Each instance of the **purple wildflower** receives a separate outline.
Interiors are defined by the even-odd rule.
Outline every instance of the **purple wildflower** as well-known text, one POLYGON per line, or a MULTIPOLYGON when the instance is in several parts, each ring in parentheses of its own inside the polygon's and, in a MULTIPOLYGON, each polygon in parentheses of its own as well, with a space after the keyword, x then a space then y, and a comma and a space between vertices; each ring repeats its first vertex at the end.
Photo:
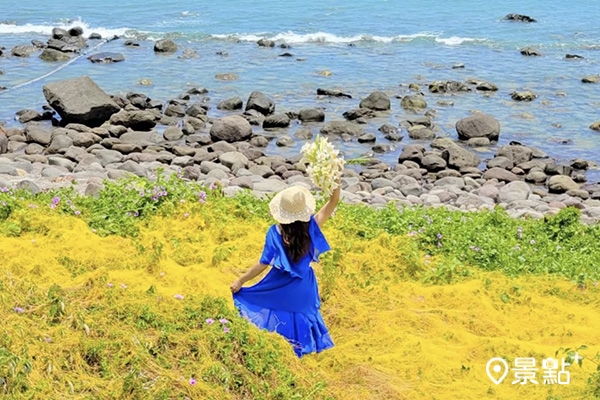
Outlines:
POLYGON ((8 187, 2 187, 1 189, 0 187, 0 192, 4 193, 9 191, 8 187))
POLYGON ((222 324, 226 324, 230 322, 226 319, 224 318, 222 318, 218 321, 222 324))
POLYGON ((522 237, 522 227, 518 227, 517 231, 517 235, 520 240, 522 237))
POLYGON ((211 325, 214 323, 214 319, 210 318, 208 318, 205 320, 206 324, 211 325))
POLYGON ((175 296, 174 294, 174 298, 179 300, 183 300, 184 298, 184 296, 180 294, 176 294, 175 296))
POLYGON ((438 248, 441 248, 442 247, 442 243, 440 242, 438 242, 437 245, 438 248))
POLYGON ((114 285, 111 283, 107 283, 107 287, 110 288, 112 288, 114 285))
POLYGON ((80 215, 80 211, 79 210, 75 210, 74 213, 76 215, 80 215))
POLYGON ((224 333, 229 333, 230 331, 231 330, 227 327, 224 327, 223 330, 224 333))
POLYGON ((20 313, 19 314, 24 312, 24 309, 20 307, 14 307, 13 309, 16 313, 20 313))
POLYGON ((137 211, 135 211, 133 215, 134 217, 138 217, 139 216, 139 212, 137 211))
POLYGON ((45 337, 45 341, 48 343, 52 342, 51 341, 51 338, 49 337, 45 337))
POLYGON ((191 385, 195 385, 197 381, 195 380, 197 379, 191 378, 190 377, 189 384, 191 385))
POLYGON ((121 283, 121 287, 122 289, 126 289, 127 287, 128 286, 123 283, 121 283))
POLYGON ((412 236, 416 236, 418 233, 414 231, 412 231, 408 233, 407 236, 412 237, 412 236))
POLYGON ((214 190, 218 188, 218 184, 217 186, 216 182, 214 182, 210 184, 209 188, 210 190, 214 190))
POLYGON ((184 204, 182 203, 185 203, 185 201, 186 200, 182 199, 181 198, 180 203, 184 204))
POLYGON ((203 203, 206 201, 206 193, 203 191, 202 190, 199 194, 199 200, 202 204, 203 203))
POLYGON ((532 245, 536 243, 535 240, 531 239, 533 240, 530 240, 530 244, 532 244, 532 245))
POLYGON ((443 237, 441 233, 439 233, 435 236, 439 239, 443 239, 441 238, 443 237))
POLYGON ((479 252, 480 250, 480 248, 475 246, 470 246, 470 249, 476 252, 479 252))
POLYGON ((152 196, 152 200, 155 201, 159 200, 157 199, 159 198, 155 195, 156 196, 152 196))
POLYGON ((188 216, 191 215, 187 212, 185 213, 184 214, 184 218, 190 217, 188 216))
POLYGON ((139 193, 140 197, 144 197, 145 193, 144 195, 144 191, 140 191, 139 193))

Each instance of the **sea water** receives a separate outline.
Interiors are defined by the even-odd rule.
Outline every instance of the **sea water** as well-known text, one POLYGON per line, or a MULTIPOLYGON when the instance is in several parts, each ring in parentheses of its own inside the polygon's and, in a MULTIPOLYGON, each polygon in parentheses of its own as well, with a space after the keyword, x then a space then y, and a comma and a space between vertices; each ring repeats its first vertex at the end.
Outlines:
MULTIPOLYGON (((276 101, 278 111, 296 111, 305 107, 325 107, 327 120, 340 119, 343 112, 358 107, 361 98, 376 90, 387 92, 393 100, 391 113, 369 122, 364 131, 376 133, 378 143, 388 143, 376 129, 385 122, 397 124, 411 115, 400 107, 400 98, 409 93, 408 83, 419 83, 430 108, 437 110, 434 121, 440 129, 438 136, 456 137, 455 122, 477 110, 493 115, 501 123, 500 143, 488 149, 478 149, 482 158, 490 157, 499 146, 515 141, 538 148, 565 164, 577 157, 600 163, 600 133, 588 128, 594 122, 600 120, 600 84, 585 84, 580 81, 585 75, 600 74, 600 31, 597 27, 600 7, 595 1, 516 1, 486 2, 470 0, 438 1, 357 1, 282 1, 246 0, 222 2, 148 0, 144 2, 80 2, 57 0, 50 2, 0 0, 0 44, 9 55, 12 47, 36 39, 46 41, 54 27, 82 26, 86 37, 94 31, 107 38, 117 35, 120 39, 107 42, 90 40, 86 55, 101 51, 120 52, 127 60, 113 64, 91 64, 84 56, 66 65, 43 62, 35 54, 28 58, 0 57, 0 85, 9 89, 0 92, 0 120, 16 126, 15 112, 26 107, 40 110, 45 102, 41 87, 49 82, 88 74, 108 93, 121 95, 134 90, 164 102, 194 87, 208 88, 212 117, 223 115, 215 107, 220 100, 239 95, 244 101, 253 90, 260 90, 276 101), (434 80, 464 81, 473 78, 497 84, 499 91, 433 95, 426 88, 434 80), (153 52, 154 41, 168 37, 178 43, 179 51, 172 55, 158 55, 153 52), (316 88, 339 89, 354 96, 350 99, 319 99, 316 88), (513 102, 511 92, 531 89, 538 97, 532 102, 513 102), (536 19, 537 23, 519 23, 502 20, 509 13, 526 14, 536 19), (255 42, 264 37, 292 47, 259 48, 255 42), (541 51, 542 57, 524 57, 518 50, 529 45, 541 51), (223 73, 236 74, 237 80, 219 81, 214 76, 223 73), (126 38, 140 42, 137 48, 123 46, 126 38), (180 58, 185 50, 197 52, 198 58, 180 58), (438 100, 451 100, 454 106, 438 106, 438 100), (584 59, 565 59, 567 53, 581 55, 584 59), (150 79, 152 86, 140 86, 141 79, 150 79), (292 53, 293 57, 279 57, 284 52, 292 53), (457 64, 464 64, 464 68, 452 68, 457 64)), ((347 158, 371 153, 369 144, 339 143, 347 158)), ((402 146, 412 142, 404 131, 405 140, 391 145, 396 149, 376 157, 394 163, 402 146)), ((266 151, 290 156, 303 144, 300 140, 295 148, 278 149, 273 142, 266 151)), ((599 181, 599 171, 589 171, 588 180, 599 181)), ((293 134, 296 124, 287 131, 293 134)))

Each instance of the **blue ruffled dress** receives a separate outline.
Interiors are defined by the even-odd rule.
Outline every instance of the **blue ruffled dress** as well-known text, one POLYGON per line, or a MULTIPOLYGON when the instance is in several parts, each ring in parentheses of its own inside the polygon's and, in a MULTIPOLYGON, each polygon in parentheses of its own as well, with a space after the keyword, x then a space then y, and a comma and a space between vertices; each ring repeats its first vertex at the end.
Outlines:
POLYGON ((267 233, 264 247, 259 263, 273 266, 266 276, 254 286, 241 288, 237 293, 233 294, 234 303, 242 317, 246 318, 260 328, 281 334, 292 344, 298 357, 314 352, 320 352, 334 345, 320 313, 320 300, 316 278, 310 263, 317 262, 320 254, 331 249, 313 216, 310 217, 309 228, 311 243, 310 250, 297 264, 289 259, 285 250, 282 237, 276 225, 272 225, 267 233))

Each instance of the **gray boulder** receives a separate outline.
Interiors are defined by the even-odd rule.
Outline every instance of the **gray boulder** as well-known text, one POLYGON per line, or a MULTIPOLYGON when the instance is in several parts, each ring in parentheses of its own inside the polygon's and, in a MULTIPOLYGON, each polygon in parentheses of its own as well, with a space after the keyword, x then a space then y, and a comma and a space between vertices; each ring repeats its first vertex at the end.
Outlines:
POLYGON ((154 50, 155 52, 164 53, 172 53, 177 51, 178 47, 172 40, 168 39, 163 39, 158 41, 157 41, 154 46, 154 50))
POLYGON ((349 121, 336 120, 327 122, 320 131, 323 134, 327 134, 338 135, 347 134, 353 136, 359 136, 363 134, 363 128, 359 125, 349 121))
POLYGON ((70 56, 67 54, 61 51, 54 49, 50 48, 46 48, 40 55, 39 58, 43 60, 43 61, 52 62, 62 61, 69 60, 70 56))
POLYGON ((145 131, 151 130, 156 125, 155 116, 152 112, 143 110, 133 111, 127 111, 123 109, 111 116, 109 122, 113 125, 121 125, 134 130, 145 131))
POLYGON ((300 110, 298 118, 301 122, 321 122, 325 120, 325 115, 322 109, 313 108, 304 109, 300 110))
POLYGON ((250 123, 242 117, 237 115, 223 117, 215 121, 212 126, 210 131, 210 135, 213 141, 217 141, 224 140, 230 143, 249 139, 252 135, 252 129, 250 123))
POLYGON ((388 95, 379 91, 377 91, 372 93, 366 98, 361 101, 359 107, 362 108, 367 108, 372 110, 381 111, 386 111, 391 109, 391 103, 388 95))
POLYGON ((217 109, 222 110, 230 110, 228 111, 242 109, 243 107, 243 102, 241 98, 236 96, 237 97, 230 98, 222 101, 217 105, 217 109))
POLYGON ((119 111, 119 106, 93 81, 88 76, 49 83, 43 87, 43 92, 46 99, 52 108, 56 110, 61 117, 64 123, 68 123, 73 122, 95 127, 100 125, 109 119, 111 115, 119 111))
POLYGON ((556 175, 549 178, 547 185, 549 190, 549 191, 553 193, 564 193, 570 190, 578 190, 579 186, 571 177, 564 175, 556 175))
POLYGON ((493 117, 483 113, 475 113, 477 114, 459 120, 456 124, 456 129, 460 140, 468 140, 474 137, 486 137, 492 141, 498 141, 500 130, 500 123, 493 117))
POLYGON ((407 95, 402 98, 401 103, 401 108, 408 110, 422 110, 427 107, 427 103, 423 96, 417 95, 407 95))
POLYGON ((528 147, 520 145, 508 145, 500 148, 496 153, 496 157, 505 157, 509 159, 516 165, 522 164, 531 160, 533 156, 533 150, 528 147))
POLYGON ((261 92, 255 91, 250 94, 244 111, 255 110, 264 115, 268 115, 272 114, 275 110, 275 103, 269 98, 261 92))
POLYGON ((448 167, 452 168, 459 169, 467 167, 476 167, 479 165, 480 161, 479 157, 475 154, 455 144, 453 144, 445 148, 442 152, 441 156, 447 163, 448 167))
POLYGON ((263 129, 276 128, 287 128, 290 124, 290 118, 285 114, 281 113, 279 114, 274 114, 267 116, 263 122, 263 129))

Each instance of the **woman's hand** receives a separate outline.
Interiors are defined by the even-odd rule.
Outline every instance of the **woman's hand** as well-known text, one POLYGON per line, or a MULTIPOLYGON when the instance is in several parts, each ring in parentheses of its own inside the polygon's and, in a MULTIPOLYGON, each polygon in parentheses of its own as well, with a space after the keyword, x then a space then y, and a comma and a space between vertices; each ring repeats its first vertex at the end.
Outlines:
POLYGON ((236 293, 240 290, 242 286, 242 282, 238 279, 231 284, 230 288, 232 293, 236 293))

